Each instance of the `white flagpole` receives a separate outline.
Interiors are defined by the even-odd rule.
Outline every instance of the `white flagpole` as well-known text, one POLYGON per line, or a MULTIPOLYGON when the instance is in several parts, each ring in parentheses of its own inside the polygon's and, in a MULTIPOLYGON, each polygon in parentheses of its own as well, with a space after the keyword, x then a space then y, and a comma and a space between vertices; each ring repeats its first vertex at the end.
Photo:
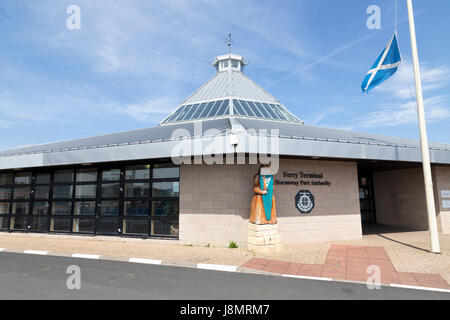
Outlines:
POLYGON ((424 108, 422 88, 419 65, 419 62, 417 46, 412 0, 407 0, 412 53, 415 78, 416 94, 421 142, 425 190, 427 209, 428 221, 431 243, 431 252, 436 253, 440 253, 440 247, 438 233, 433 186, 429 153, 429 148, 427 136, 426 123, 424 108))

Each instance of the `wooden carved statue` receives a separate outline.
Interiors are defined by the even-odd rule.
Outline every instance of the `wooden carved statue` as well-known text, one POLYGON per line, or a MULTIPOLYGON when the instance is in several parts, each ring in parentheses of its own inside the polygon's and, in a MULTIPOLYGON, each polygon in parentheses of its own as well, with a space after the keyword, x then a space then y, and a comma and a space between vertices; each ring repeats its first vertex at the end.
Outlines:
POLYGON ((274 193, 273 182, 274 177, 270 172, 270 166, 266 165, 262 165, 259 170, 259 173, 254 176, 253 181, 253 189, 255 194, 252 199, 250 218, 250 223, 258 225, 277 224, 276 210, 274 193))

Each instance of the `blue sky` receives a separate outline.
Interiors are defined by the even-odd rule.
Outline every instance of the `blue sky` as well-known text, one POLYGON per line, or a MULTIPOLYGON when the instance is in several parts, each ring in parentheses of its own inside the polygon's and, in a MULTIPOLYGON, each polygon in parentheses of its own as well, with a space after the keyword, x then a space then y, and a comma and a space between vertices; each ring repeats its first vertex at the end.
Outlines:
MULTIPOLYGON (((364 76, 392 35, 394 27, 394 0, 359 0, 229 1, 173 0, 143 1, 45 0, 41 1, 3 0, 0 6, 0 149, 57 141, 152 126, 156 125, 184 99, 215 74, 211 64, 215 56, 226 53, 225 37, 231 31, 234 39, 233 52, 244 56, 251 64, 246 69, 246 74, 271 93, 308 124, 405 137, 418 138, 418 132, 406 6, 406 1, 399 0, 398 31, 404 64, 394 77, 366 96, 361 93, 360 85, 364 76), (382 30, 370 30, 366 27, 367 7, 373 4, 381 6, 382 30), (66 29, 67 7, 73 4, 81 7, 81 30, 66 29)), ((416 24, 430 140, 450 143, 449 127, 450 113, 450 44, 448 40, 450 4, 448 0, 415 0, 416 24)))

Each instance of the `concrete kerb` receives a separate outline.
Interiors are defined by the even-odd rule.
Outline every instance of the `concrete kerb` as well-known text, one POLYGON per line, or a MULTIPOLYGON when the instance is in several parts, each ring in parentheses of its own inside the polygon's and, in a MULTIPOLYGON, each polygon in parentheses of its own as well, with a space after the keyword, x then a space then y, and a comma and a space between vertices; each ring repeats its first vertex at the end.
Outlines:
MULTIPOLYGON (((199 263, 185 262, 176 262, 159 260, 136 258, 117 257, 96 255, 95 254, 61 253, 45 251, 31 250, 19 250, 0 248, 0 252, 37 255, 42 255, 60 257, 68 257, 80 259, 86 259, 112 261, 124 262, 142 264, 156 265, 189 268, 194 268, 200 270, 204 270, 226 272, 244 273, 255 274, 288 278, 317 281, 337 282, 344 283, 353 283, 365 285, 368 283, 364 282, 318 277, 300 276, 294 275, 273 273, 236 266, 199 263)), ((400 284, 380 284, 381 288, 386 287, 399 288, 413 290, 430 291, 444 293, 450 293, 450 290, 444 289, 426 287, 402 285, 400 284)))

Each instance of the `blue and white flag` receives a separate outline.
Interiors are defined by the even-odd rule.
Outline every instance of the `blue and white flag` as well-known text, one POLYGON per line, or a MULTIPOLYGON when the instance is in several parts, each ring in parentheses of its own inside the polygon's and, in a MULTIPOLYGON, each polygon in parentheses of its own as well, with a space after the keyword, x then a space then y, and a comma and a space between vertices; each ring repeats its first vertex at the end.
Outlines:
POLYGON ((383 51, 367 74, 362 84, 362 89, 365 94, 392 76, 397 70, 402 61, 401 55, 399 49, 397 37, 395 32, 387 46, 383 51))

